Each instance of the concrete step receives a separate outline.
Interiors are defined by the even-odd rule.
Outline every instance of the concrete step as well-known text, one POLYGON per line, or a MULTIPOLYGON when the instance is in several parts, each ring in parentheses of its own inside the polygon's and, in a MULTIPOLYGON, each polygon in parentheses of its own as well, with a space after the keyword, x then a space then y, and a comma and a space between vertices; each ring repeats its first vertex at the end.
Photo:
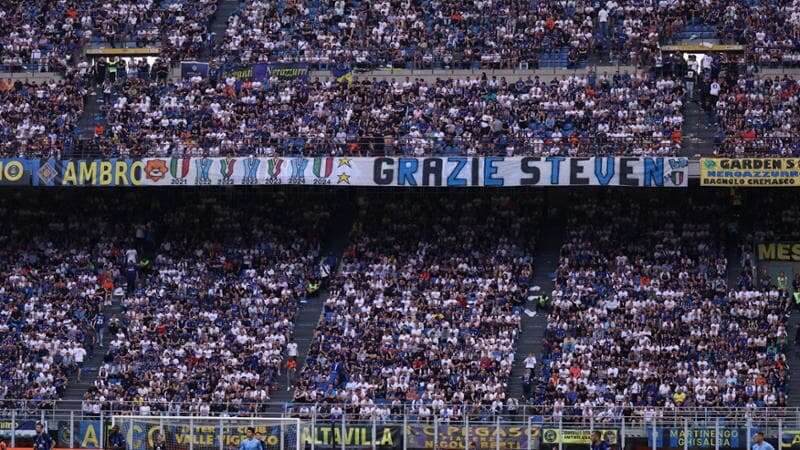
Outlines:
POLYGON ((89 95, 87 95, 84 106, 84 110, 78 122, 78 128, 80 133, 80 137, 86 139, 91 139, 94 135, 94 128, 96 124, 95 117, 101 114, 102 98, 102 90, 96 88, 92 88, 89 95))
POLYGON ((122 312, 121 299, 114 299, 111 305, 103 307, 102 311, 106 319, 106 326, 103 339, 102 346, 97 346, 92 349, 92 353, 84 363, 79 381, 76 373, 70 376, 62 396, 62 400, 57 403, 56 409, 72 410, 80 410, 80 402, 86 392, 93 384, 111 341, 112 337, 108 331, 108 324, 112 318, 117 318, 122 319, 122 312))
MULTIPOLYGON (((713 152, 714 146, 714 138, 717 131, 717 126, 710 113, 703 110, 700 104, 697 101, 685 99, 684 114, 684 120, 682 130, 683 141, 682 144, 682 155, 689 156, 699 155, 708 156, 713 152)), ((701 98, 701 94, 697 90, 706 88, 695 86, 695 98, 701 98)))
POLYGON ((800 406, 800 377, 792 376, 800 367, 800 347, 794 341, 794 337, 800 324, 800 313, 795 309, 793 309, 787 322, 787 331, 789 338, 789 342, 786 349, 786 354, 788 366, 790 370, 786 388, 787 390, 787 406, 794 407, 800 406))
MULTIPOLYGON (((538 247, 535 251, 535 269, 534 285, 540 287, 540 294, 550 295, 554 285, 550 275, 557 268, 560 250, 564 237, 564 223, 563 212, 557 209, 550 209, 545 216, 538 241, 538 247)), ((541 364, 542 345, 547 324, 547 311, 537 311, 534 304, 529 303, 525 308, 537 312, 533 318, 524 313, 522 317, 522 329, 517 344, 511 378, 508 384, 508 396, 518 399, 521 403, 525 403, 523 385, 523 378, 527 371, 523 360, 531 353, 535 356, 541 364)))
MULTIPOLYGON (((318 295, 310 299, 307 304, 303 305, 295 321, 293 341, 298 344, 298 369, 297 374, 301 373, 307 357, 308 352, 314 339, 315 332, 322 315, 323 305, 328 296, 328 290, 323 288, 319 291, 318 295)), ((342 255, 347 245, 355 217, 354 205, 348 201, 340 206, 332 218, 330 229, 326 230, 321 247, 321 255, 332 255, 336 262, 336 267, 332 268, 331 277, 337 274, 342 255)), ((283 408, 282 404, 292 401, 294 397, 293 386, 288 386, 285 376, 278 380, 280 388, 271 393, 271 402, 275 404, 273 412, 282 412, 283 408)))
MULTIPOLYGON (((243 2, 239 0, 221 0, 217 11, 212 21, 209 25, 208 31, 214 35, 214 40, 215 46, 221 43, 226 32, 228 22, 229 18, 243 7, 243 2)), ((208 47, 208 56, 209 56, 214 47, 208 47)))

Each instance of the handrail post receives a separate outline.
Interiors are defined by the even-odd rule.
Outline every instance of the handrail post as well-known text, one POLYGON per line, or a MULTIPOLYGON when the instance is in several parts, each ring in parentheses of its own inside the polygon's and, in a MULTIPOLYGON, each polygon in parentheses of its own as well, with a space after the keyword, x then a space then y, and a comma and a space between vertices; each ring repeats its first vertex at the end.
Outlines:
POLYGON ((74 410, 70 410, 69 423, 69 448, 74 448, 74 415, 74 410))
MULTIPOLYGON (((219 419, 219 450, 224 450, 224 429, 223 420, 221 416, 219 419)), ((163 433, 163 429, 162 427, 162 431, 163 433)))
POLYGON ((16 410, 12 410, 11 415, 11 447, 14 448, 16 447, 16 441, 15 437, 16 433, 16 410))
POLYGON ((748 414, 746 428, 747 426, 747 438, 746 436, 747 444, 747 448, 750 449, 751 447, 752 426, 752 424, 751 418, 748 414))
POLYGON ((437 416, 435 412, 434 417, 434 449, 438 449, 438 414, 437 416))
POLYGON ((656 417, 652 417, 651 430, 652 440, 651 444, 652 450, 656 450, 657 448, 657 434, 656 421, 656 417))
POLYGON ((372 436, 371 440, 372 444, 372 450, 376 450, 376 417, 374 411, 372 414, 372 436))
POLYGON ((496 446, 496 450, 500 450, 500 416, 496 416, 496 429, 495 427, 496 436, 495 440, 496 446))
POLYGON ((527 415, 526 443, 527 441, 527 450, 532 450, 532 417, 527 415))
MULTIPOLYGON (((285 426, 285 421, 282 420, 280 423, 279 432, 280 433, 279 440, 279 446, 280 450, 285 450, 285 446, 284 437, 286 431, 285 426)), ((283 418, 285 418, 285 415, 282 415, 283 418)))
POLYGON ((105 438, 104 434, 105 423, 104 416, 104 412, 101 408, 100 415, 100 424, 99 437, 100 443, 102 448, 106 448, 106 444, 104 438, 105 438))
POLYGON ((469 438, 470 437, 469 420, 468 414, 465 411, 464 418, 464 426, 465 426, 464 430, 465 450, 469 450, 470 449, 470 445, 469 438))
POLYGON ((407 419, 408 417, 406 413, 405 415, 405 406, 404 404, 403 425, 403 450, 407 450, 408 442, 408 428, 407 419))
POLYGON ((342 413, 341 420, 341 427, 340 438, 341 450, 345 450, 345 440, 346 434, 345 421, 345 417, 347 413, 346 405, 345 404, 345 408, 342 413))
POLYGON ((683 446, 684 450, 688 450, 689 445, 688 444, 689 436, 688 423, 688 419, 684 418, 684 444, 683 446))
POLYGON ((315 402, 314 407, 312 412, 311 435, 311 450, 315 450, 316 438, 317 434, 316 430, 317 410, 317 405, 315 402))

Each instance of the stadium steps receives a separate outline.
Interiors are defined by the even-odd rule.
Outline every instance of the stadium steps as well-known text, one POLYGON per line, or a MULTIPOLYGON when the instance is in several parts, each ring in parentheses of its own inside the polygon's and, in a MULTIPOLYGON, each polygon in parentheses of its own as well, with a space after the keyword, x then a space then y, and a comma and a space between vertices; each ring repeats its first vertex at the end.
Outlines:
MULTIPOLYGON (((221 43, 226 31, 228 23, 228 19, 234 14, 240 10, 243 5, 243 2, 239 0, 220 0, 218 9, 209 25, 208 31, 214 35, 213 41, 215 45, 221 43)), ((206 57, 211 56, 214 46, 208 46, 206 49, 206 57)))
POLYGON ((787 406, 794 407, 800 406, 800 377, 792 377, 793 370, 795 374, 800 367, 800 345, 794 340, 800 323, 800 312, 796 308, 792 308, 787 325, 788 341, 785 353, 787 358, 788 370, 788 380, 786 384, 787 406))
MULTIPOLYGON (((705 111, 701 107, 695 100, 687 100, 684 109, 684 120, 682 130, 682 156, 693 156, 697 155, 706 156, 710 156, 715 148, 714 139, 716 129, 716 125, 710 115, 705 111)), ((697 96, 699 88, 697 86, 694 91, 697 96)))
MULTIPOLYGON (((349 241, 356 214, 352 203, 347 202, 340 204, 332 218, 331 225, 324 236, 321 245, 320 254, 335 260, 329 277, 334 277, 338 272, 343 253, 349 241)), ((328 289, 323 286, 316 296, 308 298, 307 303, 302 305, 295 321, 294 340, 298 345, 298 375, 304 366, 307 354, 311 345, 317 325, 322 316, 323 304, 328 295, 328 289)), ((272 392, 270 402, 274 404, 272 412, 283 412, 282 404, 293 400, 294 396, 293 390, 286 390, 287 382, 285 374, 278 382, 279 388, 272 392)))
POLYGON ((106 319, 105 324, 106 331, 102 343, 102 347, 95 347, 85 361, 80 381, 78 380, 77 373, 71 374, 65 389, 63 397, 56 407, 57 410, 80 410, 83 397, 86 392, 93 384, 99 369, 102 366, 104 357, 113 338, 108 331, 108 324, 112 318, 118 318, 123 323, 122 317, 123 311, 120 298, 115 298, 111 306, 105 306, 102 311, 106 319))
POLYGON ((94 135, 94 128, 97 118, 101 116, 100 106, 101 108, 102 90, 96 87, 89 88, 90 94, 85 97, 84 110, 78 122, 78 128, 81 138, 91 139, 94 135))
MULTIPOLYGON (((539 237, 535 254, 534 281, 533 285, 541 287, 539 293, 550 297, 554 287, 553 276, 557 266, 561 246, 564 238, 565 222, 562 210, 552 207, 547 212, 539 237)), ((535 355, 541 365, 542 346, 548 315, 546 311, 538 310, 533 318, 523 312, 522 317, 521 331, 517 344, 514 364, 508 386, 509 397, 517 398, 523 404, 523 376, 525 372, 524 359, 531 353, 535 355)), ((524 307, 535 312, 535 303, 530 303, 524 307)), ((570 203, 566 201, 553 201, 547 203, 551 205, 570 203)))
MULTIPOLYGON (((737 287, 740 275, 742 271, 741 260, 741 251, 734 239, 729 239, 729 241, 734 241, 726 244, 727 273, 726 276, 727 282, 729 289, 737 287)), ((731 217, 730 220, 736 220, 736 217, 731 217)))

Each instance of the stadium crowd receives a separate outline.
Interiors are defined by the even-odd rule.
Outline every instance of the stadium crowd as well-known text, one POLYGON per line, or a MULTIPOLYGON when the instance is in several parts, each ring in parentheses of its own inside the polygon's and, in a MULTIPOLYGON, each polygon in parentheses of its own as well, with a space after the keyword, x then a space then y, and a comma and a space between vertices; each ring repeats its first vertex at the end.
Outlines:
POLYGON ((197 57, 203 55, 212 42, 207 26, 216 13, 219 1, 215 0, 174 0, 166 1, 148 0, 137 2, 122 0, 83 0, 54 2, 50 0, 14 1, 8 2, 0 13, 0 62, 7 71, 46 71, 61 72, 80 63, 80 52, 85 46, 100 44, 113 47, 124 46, 129 43, 142 47, 154 46, 160 48, 162 57, 170 59, 197 57))
POLYGON ((410 402, 414 412, 424 418, 436 414, 455 419, 461 411, 451 405, 482 405, 497 411, 507 402, 506 387, 514 359, 514 347, 519 331, 521 310, 532 277, 538 198, 525 199, 502 196, 464 197, 447 202, 405 197, 405 201, 373 202, 362 206, 338 275, 332 282, 316 334, 295 391, 295 402, 320 404, 317 414, 335 417, 343 412, 338 404, 348 404, 356 415, 386 417, 393 407, 410 402))
POLYGON ((65 2, 54 2, 47 0, 34 0, 30 1, 11 1, 6 3, 0 14, 0 62, 6 71, 51 71, 59 71, 76 62, 75 56, 81 49, 80 37, 75 33, 73 26, 76 11, 65 2))
POLYGON ((226 62, 301 61, 324 67, 344 63, 364 68, 385 66, 427 68, 514 68, 520 63, 536 65, 540 52, 568 49, 573 64, 585 58, 594 45, 592 8, 585 14, 583 8, 570 8, 569 12, 558 2, 544 2, 532 9, 530 3, 509 0, 456 2, 449 0, 441 2, 390 1, 368 2, 346 2, 342 0, 307 4, 299 2, 248 0, 242 12, 231 17, 219 57, 226 62))
POLYGON ((681 148, 683 85, 670 76, 655 80, 644 73, 608 73, 566 77, 548 82, 533 78, 512 82, 488 76, 457 80, 439 79, 431 83, 420 79, 359 81, 351 84, 330 81, 272 80, 267 86, 260 83, 241 83, 231 78, 214 82, 197 78, 162 84, 148 78, 130 77, 118 83, 106 82, 103 124, 98 128, 92 148, 108 156, 204 156, 249 155, 264 156, 294 154, 317 155, 539 155, 673 155, 681 148))
POLYGON ((722 129, 717 152, 724 155, 743 157, 750 156, 800 156, 800 143, 794 133, 800 123, 800 109, 798 105, 800 98, 800 84, 792 77, 788 75, 771 77, 745 73, 729 82, 725 80, 717 87, 719 94, 715 106, 716 116, 722 129))
POLYGON ((341 63, 363 68, 390 66, 404 68, 499 68, 534 67, 549 55, 564 55, 570 68, 596 57, 647 66, 658 58, 658 47, 691 24, 711 27, 722 41, 748 44, 752 57, 762 63, 783 62, 795 63, 799 60, 796 35, 798 24, 792 0, 745 3, 733 0, 715 2, 615 0, 605 2, 538 0, 494 0, 418 2, 410 1, 347 2, 343 0, 319 2, 245 0, 229 19, 223 36, 215 36, 208 27, 217 15, 219 0, 123 1, 79 0, 68 2, 12 1, 0 16, 0 62, 11 69, 48 70, 77 64, 79 51, 87 45, 158 47, 168 59, 207 57, 220 63, 285 62, 307 62, 323 68, 341 63))
POLYGON ((71 77, 63 81, 50 81, 38 83, 7 80, 0 79, 0 157, 11 157, 35 156, 49 158, 59 158, 73 147, 76 128, 84 107, 83 98, 87 91, 79 77, 71 77))
POLYGON ((97 343, 97 315, 106 298, 110 296, 124 267, 124 254, 127 249, 125 237, 132 232, 130 210, 124 207, 113 210, 97 198, 70 196, 49 193, 45 200, 18 193, 0 198, 0 220, 3 232, 0 237, 0 319, 0 403, 6 407, 15 407, 17 400, 27 400, 38 406, 51 406, 61 396, 69 376, 77 373, 97 343))
POLYGON ((303 2, 248 0, 242 11, 229 19, 228 29, 218 57, 221 61, 250 63, 263 61, 306 62, 321 68, 343 63, 363 68, 390 66, 399 68, 442 69, 535 67, 548 55, 566 55, 567 67, 573 68, 594 56, 617 62, 651 66, 657 58, 659 46, 690 25, 707 25, 722 41, 749 44, 760 61, 771 62, 796 49, 794 34, 797 24, 792 1, 754 2, 751 6, 735 0, 704 2, 682 0, 657 2, 634 0, 597 2, 586 0, 563 1, 493 0, 420 2, 410 1, 347 2, 343 0, 307 3, 303 2))
POLYGON ((551 406, 555 415, 593 415, 610 418, 618 408, 631 411, 636 407, 655 406, 673 408, 700 406, 732 406, 753 407, 786 405, 784 387, 788 374, 783 347, 787 340, 786 322, 787 298, 775 289, 758 290, 751 284, 728 288, 725 277, 727 264, 722 246, 725 231, 714 221, 721 213, 718 203, 690 203, 683 209, 664 208, 658 197, 647 200, 615 201, 611 199, 578 202, 568 220, 568 234, 561 253, 546 334, 544 364, 541 375, 547 387, 534 393, 535 401, 551 406))
POLYGON ((252 411, 269 400, 278 380, 286 352, 286 345, 292 339, 295 315, 310 281, 318 277, 320 230, 329 218, 328 208, 319 201, 308 207, 297 206, 287 195, 273 196, 262 202, 240 196, 233 200, 213 196, 164 210, 167 214, 157 219, 161 229, 156 259, 136 258, 141 274, 123 301, 124 312, 120 322, 113 330, 109 349, 94 385, 85 396, 87 404, 109 408, 116 402, 131 402, 143 414, 166 410, 169 403, 172 413, 191 411, 206 416, 214 407, 231 411, 252 411))

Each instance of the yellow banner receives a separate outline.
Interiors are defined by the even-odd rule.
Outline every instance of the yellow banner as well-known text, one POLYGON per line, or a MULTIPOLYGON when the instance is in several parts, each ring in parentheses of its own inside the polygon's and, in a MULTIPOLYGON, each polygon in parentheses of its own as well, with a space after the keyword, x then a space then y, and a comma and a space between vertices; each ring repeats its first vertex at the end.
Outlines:
POLYGON ((783 430, 781 438, 781 448, 787 449, 800 447, 800 430, 793 429, 791 430, 783 430))
POLYGON ((759 261, 771 261, 794 262, 800 262, 800 243, 761 243, 757 245, 757 257, 759 261))
POLYGON ((800 158, 702 158, 700 166, 700 186, 735 187, 800 187, 800 158))
MULTIPOLYGON (((591 444, 591 431, 588 429, 572 430, 544 429, 542 433, 542 441, 546 444, 556 444, 560 442, 564 444, 591 444)), ((603 429, 596 429, 601 435, 602 439, 606 440, 613 445, 617 443, 617 430, 603 429)))

